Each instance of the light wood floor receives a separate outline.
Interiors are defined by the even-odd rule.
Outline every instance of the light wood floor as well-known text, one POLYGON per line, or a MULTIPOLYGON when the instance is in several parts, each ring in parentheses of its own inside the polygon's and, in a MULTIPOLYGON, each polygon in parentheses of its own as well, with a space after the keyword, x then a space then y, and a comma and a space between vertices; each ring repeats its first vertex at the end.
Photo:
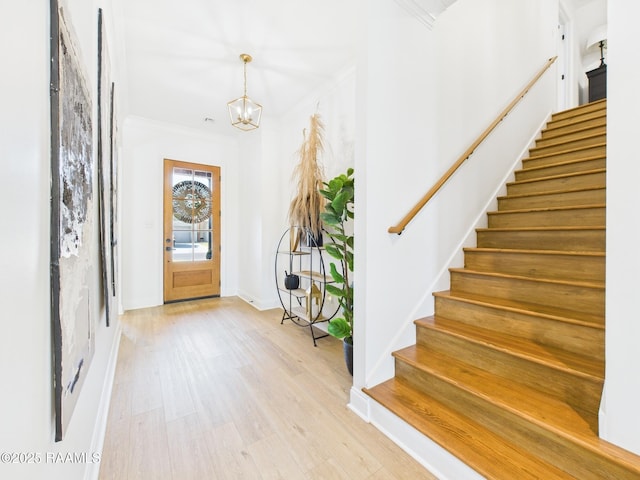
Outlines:
POLYGON ((422 467, 372 426, 364 422, 346 407, 351 379, 344 365, 341 342, 331 338, 322 338, 314 349, 308 330, 287 322, 280 326, 281 310, 260 312, 236 297, 180 303, 129 312, 121 318, 123 331, 101 465, 100 479, 174 479, 178 480, 205 479, 284 479, 288 480, 307 479, 436 479, 422 467))

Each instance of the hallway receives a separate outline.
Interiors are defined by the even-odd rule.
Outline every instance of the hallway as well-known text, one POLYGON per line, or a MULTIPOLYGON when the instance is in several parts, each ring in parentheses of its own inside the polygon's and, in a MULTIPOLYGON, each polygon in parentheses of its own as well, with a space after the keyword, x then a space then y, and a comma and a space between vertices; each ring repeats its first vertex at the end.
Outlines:
POLYGON ((314 349, 308 330, 289 323, 280 326, 280 310, 259 311, 237 298, 216 298, 130 311, 121 318, 123 330, 101 465, 100 479, 319 479, 434 479, 431 475, 374 427, 365 423, 346 407, 351 380, 343 361, 341 343, 332 338, 321 339, 314 349))

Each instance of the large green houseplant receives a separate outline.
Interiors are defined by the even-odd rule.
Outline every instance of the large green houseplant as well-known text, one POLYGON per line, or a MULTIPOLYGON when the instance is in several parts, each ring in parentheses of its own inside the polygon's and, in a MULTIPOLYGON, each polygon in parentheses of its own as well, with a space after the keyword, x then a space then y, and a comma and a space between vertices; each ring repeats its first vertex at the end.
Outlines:
POLYGON ((338 300, 342 315, 331 320, 328 326, 328 333, 345 342, 345 358, 351 374, 352 372, 352 362, 348 359, 349 351, 352 359, 353 331, 353 283, 349 276, 354 266, 354 235, 346 232, 345 227, 348 221, 354 218, 354 189, 353 168, 349 168, 346 173, 339 175, 330 181, 324 183, 325 188, 319 191, 326 198, 325 211, 320 215, 327 234, 332 241, 324 246, 329 255, 340 262, 340 269, 337 268, 335 262, 331 262, 330 271, 333 283, 326 285, 327 292, 338 300))

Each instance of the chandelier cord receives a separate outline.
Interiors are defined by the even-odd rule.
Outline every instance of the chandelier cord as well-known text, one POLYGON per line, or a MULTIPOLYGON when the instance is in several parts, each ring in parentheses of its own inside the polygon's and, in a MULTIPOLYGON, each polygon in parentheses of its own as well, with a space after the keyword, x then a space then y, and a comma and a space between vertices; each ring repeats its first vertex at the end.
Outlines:
POLYGON ((247 62, 248 61, 244 60, 244 95, 246 98, 247 94, 247 76, 246 72, 247 68, 247 62))

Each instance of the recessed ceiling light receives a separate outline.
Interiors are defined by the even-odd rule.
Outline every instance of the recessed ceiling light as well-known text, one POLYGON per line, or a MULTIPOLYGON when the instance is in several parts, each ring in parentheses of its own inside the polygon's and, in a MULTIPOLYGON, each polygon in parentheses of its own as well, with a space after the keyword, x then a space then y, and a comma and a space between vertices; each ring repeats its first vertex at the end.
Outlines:
POLYGON ((204 120, 204 122, 208 122, 215 123, 215 119, 211 117, 205 117, 204 120))

